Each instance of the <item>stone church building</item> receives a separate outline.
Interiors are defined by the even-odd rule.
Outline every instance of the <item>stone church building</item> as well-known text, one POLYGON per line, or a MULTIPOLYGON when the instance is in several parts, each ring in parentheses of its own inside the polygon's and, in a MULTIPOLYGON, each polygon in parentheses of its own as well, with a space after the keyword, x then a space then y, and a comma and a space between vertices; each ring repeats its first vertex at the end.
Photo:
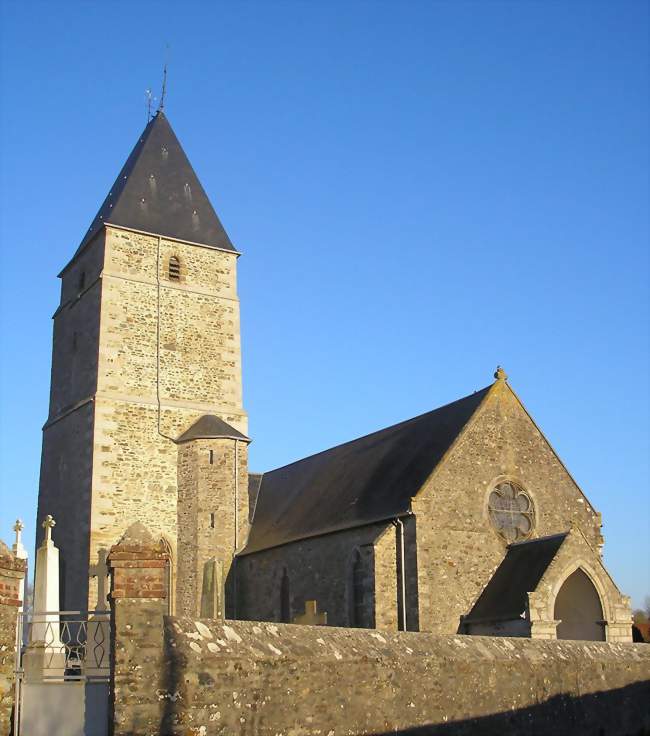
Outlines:
POLYGON ((236 272, 239 253, 233 246, 162 110, 146 126, 76 252, 61 272, 61 302, 55 313, 50 408, 44 431, 37 530, 46 514, 54 515, 62 563, 62 609, 106 609, 106 556, 131 524, 139 520, 157 534, 172 558, 165 575, 170 613, 290 622, 315 605, 333 626, 531 637, 631 641, 630 600, 621 594, 602 562, 601 519, 508 383, 500 367, 490 385, 435 410, 272 471, 259 475, 248 471, 248 424, 242 401, 240 325, 236 272))

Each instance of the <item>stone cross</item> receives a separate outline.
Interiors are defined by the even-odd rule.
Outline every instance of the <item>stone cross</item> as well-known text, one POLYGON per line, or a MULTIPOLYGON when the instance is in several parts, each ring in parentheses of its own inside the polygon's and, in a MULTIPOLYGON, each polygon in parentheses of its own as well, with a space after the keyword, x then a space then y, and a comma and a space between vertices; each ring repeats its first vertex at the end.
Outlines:
POLYGON ((21 534, 24 528, 23 522, 19 519, 17 519, 13 527, 13 531, 15 532, 15 541, 13 545, 13 551, 16 556, 21 559, 26 559, 27 555, 26 551, 22 543, 21 534))
POLYGON ((107 564, 107 551, 103 548, 98 550, 98 560, 96 564, 89 566, 89 572, 91 576, 97 576, 97 600, 96 611, 107 611, 108 603, 109 582, 108 579, 109 572, 107 564))
POLYGON ((293 624, 306 625, 327 625, 327 612, 317 612, 317 600, 307 600, 305 603, 305 612, 297 616, 293 619, 293 624))
POLYGON ((21 542, 21 533, 24 528, 23 520, 17 519, 13 527, 13 530, 16 534, 16 545, 19 545, 21 542))
POLYGON ((53 527, 57 524, 56 523, 52 516, 48 514, 45 518, 46 519, 42 522, 42 526, 45 530, 45 537, 43 543, 44 546, 53 541, 51 536, 53 527))

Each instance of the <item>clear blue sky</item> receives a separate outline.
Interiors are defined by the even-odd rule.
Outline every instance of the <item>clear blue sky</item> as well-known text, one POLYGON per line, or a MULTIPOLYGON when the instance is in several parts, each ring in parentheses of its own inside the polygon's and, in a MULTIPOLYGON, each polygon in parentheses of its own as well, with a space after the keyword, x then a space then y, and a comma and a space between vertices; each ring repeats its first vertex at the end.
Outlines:
POLYGON ((159 86, 165 43, 171 44, 167 113, 242 258, 240 262, 245 402, 250 418, 253 470, 265 470, 433 408, 490 383, 496 363, 503 363, 514 387, 604 519, 605 559, 619 586, 639 604, 650 591, 648 252, 648 4, 643 1, 579 2, 186 2, 36 3, 2 2, 1 218, 2 396, 0 536, 10 542, 13 518, 23 516, 32 548, 42 425, 47 416, 52 318, 58 299, 57 272, 69 260, 145 122, 144 89, 159 86))

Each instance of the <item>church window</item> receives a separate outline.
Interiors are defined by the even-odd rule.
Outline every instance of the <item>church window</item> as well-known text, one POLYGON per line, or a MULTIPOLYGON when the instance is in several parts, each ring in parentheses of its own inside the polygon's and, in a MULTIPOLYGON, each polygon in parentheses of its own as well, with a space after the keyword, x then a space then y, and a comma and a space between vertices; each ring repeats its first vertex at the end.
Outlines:
POLYGON ((180 276, 181 266, 179 258, 176 256, 171 256, 169 260, 168 273, 169 279, 173 281, 180 281, 180 276))
POLYGON ((290 584, 289 576, 286 569, 284 567, 280 587, 280 620, 284 623, 291 623, 290 584))
POLYGON ((364 594, 364 582, 365 576, 363 562, 358 549, 353 556, 351 588, 352 598, 351 602, 352 626, 362 628, 367 628, 364 594))
POLYGON ((215 514, 213 511, 210 515, 210 528, 215 528, 215 514))
POLYGON ((86 278, 85 270, 80 273, 79 279, 79 283, 78 287, 80 292, 84 290, 85 286, 86 278))
POLYGON ((209 462, 210 464, 214 464, 214 452, 211 448, 209 451, 209 462))
POLYGON ((503 481, 494 488, 489 496, 488 509, 490 520, 497 533, 509 544, 527 539, 533 532, 535 517, 534 506, 531 497, 518 485, 511 481, 503 481))
POLYGON ((174 585, 174 573, 173 552, 171 546, 167 540, 163 537, 161 540, 162 545, 166 553, 165 570, 164 568, 167 609, 167 614, 172 615, 174 611, 175 592, 174 585))

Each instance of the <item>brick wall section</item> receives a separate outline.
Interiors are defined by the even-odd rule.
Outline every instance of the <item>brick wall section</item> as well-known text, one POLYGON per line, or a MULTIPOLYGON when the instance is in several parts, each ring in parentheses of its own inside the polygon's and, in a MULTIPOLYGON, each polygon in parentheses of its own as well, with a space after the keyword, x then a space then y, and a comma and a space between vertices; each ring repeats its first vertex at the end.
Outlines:
MULTIPOLYGON (((228 580, 235 551, 245 543, 248 530, 248 489, 247 446, 245 442, 228 439, 201 439, 183 443, 178 446, 178 576, 176 610, 184 615, 199 615, 204 563, 215 557, 222 565, 224 580, 228 580), (237 469, 235 465, 235 450, 237 454, 237 469)), ((228 584, 228 597, 232 599, 232 586, 228 584)), ((229 600, 227 609, 233 610, 229 600)))
POLYGON ((572 524, 580 529, 596 555, 601 541, 599 514, 593 509, 525 411, 505 381, 497 381, 479 409, 447 456, 412 503, 417 522, 418 591, 421 629, 438 633, 457 632, 461 615, 467 614, 503 558, 506 544, 492 528, 487 511, 488 496, 498 479, 508 478, 518 482, 531 496, 535 505, 536 521, 533 538, 567 531, 572 524))
POLYGON ((26 561, 16 558, 5 544, 0 541, 0 735, 9 734, 11 730, 11 724, 13 705, 14 685, 15 649, 17 618, 18 608, 21 604, 20 595, 20 584, 25 575, 26 561))
MULTIPOLYGON (((528 736, 553 732, 554 736, 620 736, 647 732, 650 722, 647 704, 650 693, 650 648, 645 645, 539 641, 524 639, 448 636, 406 632, 395 633, 249 622, 182 619, 165 618, 164 660, 142 653, 132 634, 116 633, 116 646, 123 649, 117 665, 123 668, 116 704, 124 724, 138 723, 133 733, 164 733, 168 736, 234 736, 248 734, 267 736, 407 733, 528 736)), ((132 618, 134 630, 142 623, 132 618)), ((130 732, 122 725, 119 734, 130 732)))
POLYGON ((168 557, 162 544, 140 523, 135 523, 127 531, 118 544, 111 549, 107 562, 111 571, 111 606, 112 650, 110 696, 113 705, 112 724, 112 736, 122 736, 150 733, 143 727, 159 709, 158 702, 152 703, 150 697, 151 689, 155 690, 164 684, 163 672, 164 666, 161 644, 163 633, 163 617, 167 610, 165 572, 168 557), (146 673, 146 678, 141 678, 134 673, 146 673))

